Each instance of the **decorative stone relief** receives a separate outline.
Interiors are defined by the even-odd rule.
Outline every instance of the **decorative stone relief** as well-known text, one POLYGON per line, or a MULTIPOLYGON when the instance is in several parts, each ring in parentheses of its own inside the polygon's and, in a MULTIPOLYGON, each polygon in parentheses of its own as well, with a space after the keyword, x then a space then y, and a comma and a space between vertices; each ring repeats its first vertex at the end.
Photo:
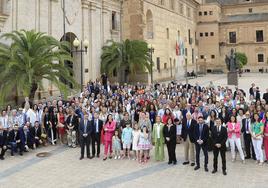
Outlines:
POLYGON ((81 6, 80 0, 67 0, 66 2, 65 0, 65 5, 66 17, 68 24, 71 25, 75 22, 76 18, 77 17, 80 10, 81 6))

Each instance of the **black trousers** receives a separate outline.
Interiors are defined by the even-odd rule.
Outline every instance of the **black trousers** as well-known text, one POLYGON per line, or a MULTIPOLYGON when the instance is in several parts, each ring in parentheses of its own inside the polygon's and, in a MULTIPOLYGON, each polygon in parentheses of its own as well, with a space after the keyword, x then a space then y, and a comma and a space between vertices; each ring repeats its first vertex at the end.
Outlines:
POLYGON ((200 146, 197 142, 195 145, 196 153, 196 162, 198 167, 200 167, 200 153, 201 149, 202 149, 204 156, 205 160, 204 162, 204 166, 207 167, 208 163, 208 146, 203 144, 201 145, 200 146))
POLYGON ((249 134, 244 134, 244 141, 245 145, 246 157, 252 157, 253 159, 257 159, 256 158, 253 145, 252 142, 251 135, 249 134), (251 152, 252 150, 252 154, 251 156, 251 152))
POLYGON ((89 135, 85 137, 81 135, 80 141, 81 151, 81 157, 84 157, 85 146, 86 147, 87 157, 90 157, 90 152, 89 148, 90 142, 90 137, 89 135))
POLYGON ((96 152, 96 142, 97 144, 97 155, 100 155, 100 136, 101 138, 100 133, 95 133, 97 134, 92 134, 92 155, 95 156, 96 152))
POLYGON ((177 141, 173 142, 170 141, 166 143, 167 149, 168 150, 169 162, 177 162, 176 157, 176 151, 175 153, 176 147, 176 142, 177 141))
POLYGON ((220 153, 222 161, 222 170, 225 171, 226 169, 226 148, 218 148, 214 147, 213 150, 213 154, 214 158, 213 163, 214 170, 217 170, 218 168, 218 154, 220 153))
POLYGON ((37 148, 40 144, 40 140, 42 139, 38 139, 34 138, 34 143, 36 146, 37 148))
POLYGON ((4 157, 5 153, 7 150, 7 145, 5 150, 3 147, 5 146, 1 146, 0 149, 1 150, 0 154, 0 158, 4 157))

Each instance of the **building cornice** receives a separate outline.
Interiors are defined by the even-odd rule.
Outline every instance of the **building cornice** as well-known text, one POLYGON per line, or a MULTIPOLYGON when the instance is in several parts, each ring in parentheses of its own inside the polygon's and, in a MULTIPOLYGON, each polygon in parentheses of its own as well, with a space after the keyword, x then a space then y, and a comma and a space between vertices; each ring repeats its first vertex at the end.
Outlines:
POLYGON ((252 7, 259 6, 268 5, 268 1, 267 3, 263 2, 256 2, 252 3, 246 3, 234 4, 222 5, 222 8, 236 8, 237 6, 241 7, 239 6, 244 7, 252 7))
MULTIPOLYGON (((152 2, 149 1, 151 0, 144 0, 144 2, 145 2, 152 5, 164 10, 168 11, 184 18, 190 21, 194 21, 196 19, 194 15, 194 11, 195 12, 193 9, 193 17, 190 17, 190 18, 185 15, 183 15, 179 13, 164 6, 159 5, 152 2)), ((197 10, 197 7, 193 7, 191 8, 196 8, 197 10)))
POLYGON ((255 24, 253 23, 259 23, 263 22, 264 24, 268 24, 268 19, 267 21, 259 20, 260 21, 257 20, 255 21, 243 21, 229 22, 219 22, 220 26, 223 25, 230 25, 234 24, 247 23, 251 24, 251 23, 255 24))

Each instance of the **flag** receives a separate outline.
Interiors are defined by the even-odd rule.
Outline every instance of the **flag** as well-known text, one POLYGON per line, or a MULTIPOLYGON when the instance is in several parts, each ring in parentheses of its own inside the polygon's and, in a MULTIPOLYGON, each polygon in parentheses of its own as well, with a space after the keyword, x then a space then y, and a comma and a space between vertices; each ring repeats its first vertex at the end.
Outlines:
POLYGON ((180 54, 180 46, 178 45, 178 41, 176 41, 176 56, 179 56, 180 54))
POLYGON ((184 45, 183 40, 180 40, 180 55, 184 55, 184 45))

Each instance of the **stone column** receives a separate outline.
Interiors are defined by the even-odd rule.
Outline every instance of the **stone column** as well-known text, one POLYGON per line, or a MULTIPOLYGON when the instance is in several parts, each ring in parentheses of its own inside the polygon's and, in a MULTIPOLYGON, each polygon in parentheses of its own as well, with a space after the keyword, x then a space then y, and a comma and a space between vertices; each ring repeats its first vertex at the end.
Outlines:
POLYGON ((106 42, 112 38, 111 35, 111 13, 107 6, 103 6, 102 11, 102 25, 103 41, 102 45, 105 45, 106 42))
MULTIPOLYGON (((90 73, 90 68, 91 60, 90 62, 91 50, 92 46, 91 43, 90 20, 89 3, 88 1, 82 1, 82 32, 81 41, 88 40, 90 45, 89 46, 86 53, 83 54, 83 79, 84 85, 89 81, 91 76, 90 73)), ((84 45, 83 48, 84 50, 84 45)))
POLYGON ((98 77, 100 76, 100 60, 102 44, 101 33, 101 18, 100 20, 101 8, 95 3, 91 2, 90 6, 91 22, 91 46, 92 44, 91 55, 91 79, 94 80, 98 77))

